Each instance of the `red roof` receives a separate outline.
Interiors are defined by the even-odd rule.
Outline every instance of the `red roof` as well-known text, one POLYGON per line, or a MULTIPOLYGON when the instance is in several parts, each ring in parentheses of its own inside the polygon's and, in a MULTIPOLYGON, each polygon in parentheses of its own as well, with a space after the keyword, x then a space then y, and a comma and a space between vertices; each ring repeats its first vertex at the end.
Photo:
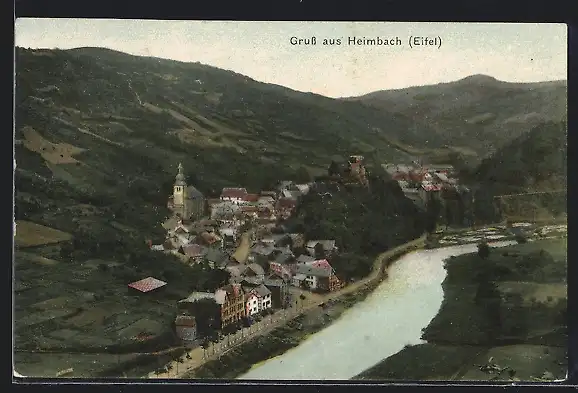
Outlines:
POLYGON ((248 194, 246 189, 244 188, 223 188, 221 195, 221 198, 233 198, 244 199, 248 194))
POLYGON ((441 186, 440 185, 432 184, 422 184, 422 188, 427 191, 439 191, 441 190, 441 186))
POLYGON ((246 194, 243 200, 247 202, 257 202, 259 199, 259 195, 257 194, 246 194))
POLYGON ((316 260, 309 263, 307 264, 313 267, 327 269, 332 269, 332 267, 328 261, 326 260, 328 259, 324 259, 320 260, 316 260))
POLYGON ((240 211, 245 213, 249 213, 258 212, 259 210, 260 209, 256 206, 247 205, 245 206, 241 206, 240 211))
POLYGON ((148 277, 146 278, 132 283, 128 285, 129 287, 137 290, 144 293, 157 289, 166 285, 167 283, 152 277, 148 277))

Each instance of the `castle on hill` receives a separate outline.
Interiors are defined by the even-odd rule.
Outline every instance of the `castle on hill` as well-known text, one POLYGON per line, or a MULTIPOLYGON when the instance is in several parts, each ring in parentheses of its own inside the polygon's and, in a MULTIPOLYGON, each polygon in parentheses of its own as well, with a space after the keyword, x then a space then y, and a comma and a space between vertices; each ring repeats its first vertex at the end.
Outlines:
POLYGON ((202 193, 192 185, 188 186, 183 171, 183 167, 181 163, 178 164, 178 172, 175 178, 175 182, 173 188, 173 194, 169 198, 167 206, 173 213, 175 215, 186 220, 196 220, 201 218, 204 216, 206 209, 206 199, 202 193))

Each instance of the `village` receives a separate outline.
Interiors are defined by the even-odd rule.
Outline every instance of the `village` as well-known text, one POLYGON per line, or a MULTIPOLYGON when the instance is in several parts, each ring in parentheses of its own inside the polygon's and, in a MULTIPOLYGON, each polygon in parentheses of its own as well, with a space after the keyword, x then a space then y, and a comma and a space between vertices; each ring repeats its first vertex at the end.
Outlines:
MULTIPOLYGON (((305 239, 302 233, 282 233, 282 223, 293 214, 301 197, 310 191, 312 184, 296 184, 290 181, 281 181, 277 190, 266 190, 253 195, 244 188, 224 188, 218 198, 207 199, 193 186, 186 183, 183 165, 179 165, 172 193, 168 200, 168 207, 174 214, 162 224, 166 231, 166 240, 161 244, 148 243, 151 251, 171 253, 190 266, 201 264, 210 269, 220 269, 227 272, 228 282, 213 292, 194 292, 177 303, 180 312, 175 319, 176 336, 186 345, 191 345, 203 338, 215 337, 234 332, 276 311, 294 307, 304 298, 303 292, 327 293, 342 288, 343 284, 329 261, 338 252, 333 239, 305 239)), ((170 284, 152 277, 128 284, 131 290, 146 293, 157 291, 170 284)))
MULTIPOLYGON (((226 272, 227 281, 213 292, 194 292, 178 302, 179 313, 174 319, 176 336, 187 346, 234 332, 278 311, 298 306, 308 293, 329 293, 343 288, 347 283, 331 265, 331 261, 339 252, 334 239, 306 239, 303 233, 286 233, 283 223, 293 215, 302 197, 316 187, 316 183, 298 184, 291 181, 281 181, 276 189, 250 193, 244 187, 223 188, 218 198, 207 198, 192 185, 187 184, 183 166, 179 164, 172 195, 168 198, 167 205, 172 214, 162 225, 166 231, 166 240, 161 244, 148 243, 151 251, 171 253, 190 266, 201 265, 208 269, 218 269, 226 272)), ((412 201, 421 208, 425 208, 430 198, 448 199, 441 191, 452 190, 462 192, 450 166, 434 167, 394 165, 383 165, 385 169, 412 201)), ((363 156, 351 155, 346 163, 333 164, 329 169, 329 178, 339 176, 361 186, 368 186, 363 156)), ((130 290, 145 293, 160 291, 169 283, 150 277, 128 284, 130 290)))

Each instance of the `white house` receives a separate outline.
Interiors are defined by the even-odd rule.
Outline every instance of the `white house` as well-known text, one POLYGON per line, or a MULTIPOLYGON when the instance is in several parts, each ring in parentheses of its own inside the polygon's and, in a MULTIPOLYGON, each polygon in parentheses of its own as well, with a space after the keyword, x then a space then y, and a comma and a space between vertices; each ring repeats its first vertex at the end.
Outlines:
POLYGON ((257 314, 259 311, 259 299, 257 295, 252 291, 247 295, 246 306, 246 310, 247 316, 251 316, 257 314))
POLYGON ((253 290, 256 294, 258 298, 259 307, 259 311, 263 311, 272 307, 272 298, 271 291, 264 285, 260 285, 253 290))
POLYGON ((244 188, 223 188, 220 198, 223 201, 228 201, 237 204, 237 205, 245 203, 246 198, 248 194, 247 190, 244 188))

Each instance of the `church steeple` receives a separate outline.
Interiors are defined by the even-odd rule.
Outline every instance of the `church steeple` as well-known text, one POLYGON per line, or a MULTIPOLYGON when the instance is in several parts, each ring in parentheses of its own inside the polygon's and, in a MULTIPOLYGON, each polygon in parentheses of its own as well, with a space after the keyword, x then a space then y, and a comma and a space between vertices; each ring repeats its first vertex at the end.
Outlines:
POLYGON ((186 186, 185 176, 183 172, 183 167, 181 163, 179 163, 178 168, 178 173, 175 178, 175 186, 186 186))
POLYGON ((186 185, 185 176, 183 172, 183 167, 181 163, 179 163, 178 168, 178 173, 175 178, 175 181, 173 189, 173 201, 175 207, 184 208, 185 204, 185 195, 186 185))

